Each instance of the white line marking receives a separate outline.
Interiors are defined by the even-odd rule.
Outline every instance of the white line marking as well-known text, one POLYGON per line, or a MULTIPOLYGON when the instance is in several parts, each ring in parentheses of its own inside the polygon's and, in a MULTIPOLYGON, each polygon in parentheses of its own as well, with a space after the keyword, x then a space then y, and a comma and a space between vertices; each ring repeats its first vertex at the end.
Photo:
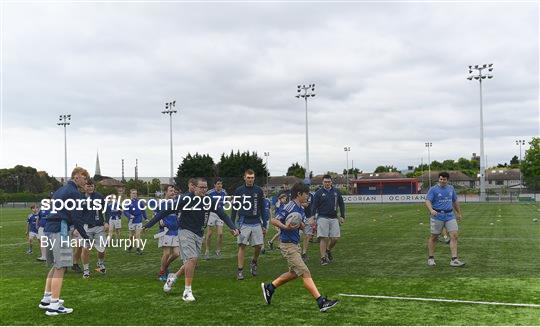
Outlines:
POLYGON ((351 297, 369 298, 388 299, 410 300, 417 301, 442 302, 461 303, 476 304, 495 305, 504 306, 508 306, 527 307, 540 308, 540 304, 534 304, 512 303, 493 302, 479 301, 458 300, 448 299, 427 298, 407 297, 391 296, 371 295, 347 294, 339 294, 340 296, 351 297))

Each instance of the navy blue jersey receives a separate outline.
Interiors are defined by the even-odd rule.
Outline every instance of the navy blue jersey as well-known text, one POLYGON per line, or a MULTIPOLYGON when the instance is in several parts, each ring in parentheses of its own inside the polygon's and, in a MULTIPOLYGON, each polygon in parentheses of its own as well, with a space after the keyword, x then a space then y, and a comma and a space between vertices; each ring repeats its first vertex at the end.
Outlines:
POLYGON ((143 220, 147 218, 145 209, 142 209, 144 206, 139 199, 132 199, 130 205, 127 210, 124 211, 124 215, 129 219, 132 219, 132 223, 142 223, 143 220))
POLYGON ((40 210, 38 213, 39 217, 38 222, 38 227, 45 227, 46 223, 47 216, 50 214, 50 210, 40 210))
POLYGON ((227 193, 223 188, 222 190, 218 192, 217 190, 213 189, 212 189, 207 192, 208 197, 209 196, 214 197, 218 200, 219 200, 218 204, 219 206, 223 206, 224 201, 227 195, 227 193))
POLYGON ((40 215, 31 213, 32 214, 29 214, 27 218, 28 230, 30 232, 37 233, 38 231, 37 221, 40 215))
MULTIPOLYGON (((84 223, 90 226, 103 226, 104 223, 103 208, 100 210, 88 210, 85 204, 83 215, 83 219, 84 223)), ((94 199, 100 202, 103 207, 104 203, 104 197, 98 192, 94 192, 85 197, 91 201, 91 207, 93 207, 94 199)))
POLYGON ((242 207, 238 210, 235 210, 234 205, 231 213, 231 217, 234 222, 236 220, 236 216, 238 213, 240 224, 253 225, 262 224, 264 226, 267 224, 268 218, 267 214, 264 209, 264 194, 262 189, 256 185, 249 187, 244 185, 237 188, 234 194, 237 198, 231 201, 239 201, 242 207), (249 202, 250 206, 246 205, 244 201, 249 202))
MULTIPOLYGON (((68 210, 64 208, 63 209, 51 214, 47 216, 46 223, 44 230, 47 233, 57 233, 61 232, 62 221, 66 224, 66 227, 73 225, 75 228, 83 238, 88 239, 88 236, 83 225, 82 210, 68 210)), ((52 199, 60 199, 64 201, 70 199, 76 201, 79 199, 84 199, 84 195, 79 191, 76 184, 72 181, 68 181, 68 183, 60 188, 52 195, 52 199)))
POLYGON ((118 208, 121 207, 116 204, 115 203, 114 208, 112 204, 108 204, 106 209, 105 214, 106 221, 115 220, 121 219, 122 210, 118 208))
POLYGON ((339 206, 339 208, 341 217, 345 218, 345 207, 342 195, 341 195, 340 191, 333 187, 327 190, 323 187, 316 191, 313 197, 312 210, 311 214, 314 215, 318 213, 320 217, 321 216, 329 218, 337 218, 337 210, 339 206))

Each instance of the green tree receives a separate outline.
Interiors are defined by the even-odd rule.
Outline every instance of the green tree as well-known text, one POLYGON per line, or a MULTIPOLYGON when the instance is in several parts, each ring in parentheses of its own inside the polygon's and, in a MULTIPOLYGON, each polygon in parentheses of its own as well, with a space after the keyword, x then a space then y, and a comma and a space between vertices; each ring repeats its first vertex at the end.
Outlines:
POLYGON ((540 138, 535 137, 529 142, 530 148, 525 151, 525 156, 524 156, 521 169, 524 183, 527 188, 533 191, 537 191, 540 190, 540 138))
POLYGON ((296 162, 289 167, 287 171, 286 176, 295 176, 299 178, 304 179, 305 175, 305 171, 306 171, 304 167, 300 166, 298 162, 296 162))
POLYGON ((232 150, 229 155, 222 154, 219 162, 216 166, 217 176, 220 176, 223 180, 224 186, 230 194, 237 187, 243 184, 243 176, 246 169, 251 169, 255 172, 256 180, 256 184, 261 185, 266 185, 266 179, 269 174, 262 158, 259 157, 256 152, 252 152, 246 151, 242 153, 238 150, 235 154, 232 150))
POLYGON ((20 193, 24 192, 33 193, 38 193, 54 191, 62 185, 55 178, 51 177, 45 172, 36 170, 34 167, 18 165, 14 167, 6 169, 0 169, 0 189, 3 189, 7 193, 20 193))
POLYGON ((514 155, 510 161, 510 168, 519 168, 520 164, 519 159, 517 155, 514 155))
POLYGON ((161 191, 161 182, 159 179, 155 178, 149 183, 148 187, 149 191, 150 194, 154 194, 158 191, 161 191))
POLYGON ((138 193, 139 196, 143 195, 147 195, 147 186, 145 182, 139 179, 137 180, 131 179, 125 183, 126 194, 129 196, 129 193, 131 189, 135 189, 139 192, 138 193))
POLYGON ((207 154, 201 155, 197 153, 193 155, 188 153, 183 159, 177 170, 177 175, 175 180, 177 185, 179 185, 183 190, 187 189, 187 183, 190 178, 204 177, 211 179, 215 177, 216 166, 212 158, 207 154))
POLYGON ((399 171, 395 167, 390 165, 391 166, 385 165, 387 166, 379 166, 375 169, 374 173, 380 173, 391 172, 395 172, 399 171))

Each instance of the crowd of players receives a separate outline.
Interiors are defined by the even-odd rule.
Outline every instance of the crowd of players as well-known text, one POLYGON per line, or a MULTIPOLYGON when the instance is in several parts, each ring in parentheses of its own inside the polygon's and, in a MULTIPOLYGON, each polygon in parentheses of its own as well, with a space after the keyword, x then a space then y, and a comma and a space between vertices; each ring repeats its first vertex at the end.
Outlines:
MULTIPOLYGON (((228 197, 221 180, 216 181, 213 189, 209 190, 205 178, 189 179, 187 191, 183 193, 173 185, 167 185, 163 199, 179 199, 174 205, 162 206, 155 210, 151 220, 146 215, 146 210, 140 208, 137 190, 130 190, 131 205, 124 212, 110 203, 105 211, 96 210, 70 211, 63 209, 55 213, 40 209, 34 205, 28 218, 27 231, 29 242, 28 253, 32 253, 32 239, 47 235, 48 243, 46 247, 41 247, 40 261, 46 261, 53 266, 47 276, 44 295, 38 306, 48 315, 57 315, 71 313, 73 309, 65 307, 60 295, 64 273, 69 268, 76 272, 82 272, 83 278, 90 278, 90 251, 95 248, 97 253, 97 263, 95 271, 101 274, 106 274, 105 255, 107 246, 114 239, 121 239, 122 215, 127 216, 130 243, 129 252, 134 248, 139 256, 143 254, 141 235, 154 225, 159 223, 159 232, 154 235, 162 252, 158 278, 164 282, 163 290, 169 293, 179 277, 184 276, 184 291, 181 299, 187 302, 195 301, 192 288, 197 262, 202 253, 203 243, 205 248, 203 258, 207 260, 211 257, 211 238, 216 233, 217 239, 214 255, 219 258, 222 252, 224 224, 229 228, 238 245, 236 279, 245 280, 244 267, 247 246, 254 249, 249 264, 249 274, 257 277, 259 257, 264 251, 278 248, 288 265, 288 271, 268 283, 260 283, 265 302, 269 305, 276 289, 289 281, 301 277, 304 286, 317 302, 319 310, 323 312, 335 306, 339 302, 321 296, 306 265, 309 244, 318 240, 320 264, 326 266, 334 260, 332 253, 340 236, 340 227, 345 221, 345 205, 340 191, 333 186, 330 175, 323 176, 323 185, 312 194, 308 185, 297 183, 289 190, 284 190, 277 195, 273 205, 260 186, 255 185, 255 173, 249 168, 244 175, 244 184, 236 189, 233 196, 248 199, 250 206, 232 206, 231 217, 227 215, 223 207, 228 197), (169 273, 169 267, 180 256, 182 266, 175 273, 169 273), (59 240, 69 238, 82 240, 82 246, 72 246, 59 240), (299 214, 302 222, 295 226, 287 219, 293 214, 299 214), (210 197, 211 206, 201 206, 201 201, 192 201, 196 198, 210 197), (277 232, 265 243, 265 239, 270 223, 277 232), (87 246, 85 240, 93 240, 92 246, 87 246), (279 246, 273 245, 279 237, 279 246)), ((457 224, 451 219, 455 209, 459 220, 461 213, 454 189, 446 185, 449 177, 443 174, 437 186, 429 190, 426 203, 431 215, 431 236, 428 242, 428 265, 434 266, 434 245, 438 235, 445 229, 449 231, 452 256, 451 266, 461 266, 465 264, 457 259, 457 224)), ((84 198, 104 200, 104 196, 95 191, 95 186, 85 169, 78 167, 73 170, 71 180, 52 195, 52 199, 80 199, 84 198)))

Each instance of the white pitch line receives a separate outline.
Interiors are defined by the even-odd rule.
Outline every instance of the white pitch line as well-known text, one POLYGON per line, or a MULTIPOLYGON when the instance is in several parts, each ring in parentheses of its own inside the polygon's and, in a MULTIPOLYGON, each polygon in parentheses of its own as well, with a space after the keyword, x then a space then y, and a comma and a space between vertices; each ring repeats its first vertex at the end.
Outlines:
POLYGON ((478 301, 460 300, 446 299, 428 298, 406 297, 393 296, 371 295, 347 294, 339 294, 340 296, 351 297, 369 298, 388 299, 408 300, 419 301, 440 302, 463 303, 474 304, 497 305, 502 306, 506 306, 527 307, 540 308, 540 304, 534 304, 512 303, 494 302, 478 301))

